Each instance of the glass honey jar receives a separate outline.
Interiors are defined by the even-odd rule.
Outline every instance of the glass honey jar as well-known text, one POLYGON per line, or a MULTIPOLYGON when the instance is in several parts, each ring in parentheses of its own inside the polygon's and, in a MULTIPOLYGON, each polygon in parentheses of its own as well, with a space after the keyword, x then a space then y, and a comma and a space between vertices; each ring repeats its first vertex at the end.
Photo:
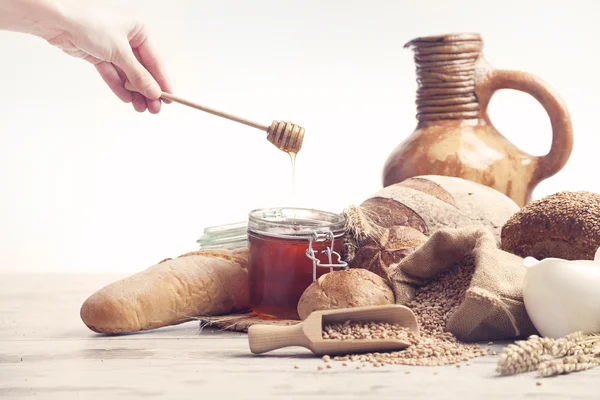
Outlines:
POLYGON ((270 208, 250 211, 248 222, 249 268, 251 305, 253 311, 264 317, 280 319, 298 319, 297 304, 305 289, 320 276, 337 268, 347 268, 347 264, 341 260, 340 252, 344 231, 344 218, 338 214, 317 210, 297 208, 270 208))

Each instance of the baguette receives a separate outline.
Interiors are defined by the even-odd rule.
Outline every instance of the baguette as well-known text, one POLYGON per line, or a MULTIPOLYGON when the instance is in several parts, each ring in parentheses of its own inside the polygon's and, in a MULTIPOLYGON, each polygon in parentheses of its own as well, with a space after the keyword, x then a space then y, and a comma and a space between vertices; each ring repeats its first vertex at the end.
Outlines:
POLYGON ((94 332, 114 334, 121 333, 130 333, 178 324, 203 316, 221 315, 249 309, 248 250, 244 248, 237 250, 204 250, 184 254, 174 259, 167 259, 127 278, 111 283, 90 296, 83 304, 80 311, 81 318, 85 325, 94 332))

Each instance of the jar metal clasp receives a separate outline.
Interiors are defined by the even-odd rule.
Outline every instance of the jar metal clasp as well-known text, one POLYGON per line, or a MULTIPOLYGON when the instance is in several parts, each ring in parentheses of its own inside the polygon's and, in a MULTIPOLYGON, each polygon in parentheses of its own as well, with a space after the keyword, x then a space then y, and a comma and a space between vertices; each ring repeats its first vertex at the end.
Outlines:
POLYGON ((316 271, 317 267, 329 268, 332 273, 334 268, 347 268, 348 264, 341 259, 341 255, 333 250, 335 237, 332 231, 315 231, 310 237, 308 247, 306 251, 306 256, 313 261, 313 282, 316 281, 316 271), (312 243, 319 242, 329 241, 331 241, 331 245, 321 252, 328 257, 328 263, 324 264, 315 256, 315 252, 312 246, 312 243), (337 263, 333 263, 332 257, 334 254, 337 258, 337 263))

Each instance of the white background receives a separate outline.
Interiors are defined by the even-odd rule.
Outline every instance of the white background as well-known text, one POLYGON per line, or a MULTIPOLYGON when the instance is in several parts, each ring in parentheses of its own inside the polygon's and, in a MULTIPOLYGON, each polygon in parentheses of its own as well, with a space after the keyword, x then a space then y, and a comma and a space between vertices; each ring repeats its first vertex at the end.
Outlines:
MULTIPOLYGON (((176 104, 167 105, 159 115, 139 114, 113 96, 92 67, 31 36, 0 31, 0 272, 136 272, 164 259, 194 249, 204 227, 244 220, 251 208, 293 204, 338 212, 348 205, 360 202, 380 188, 384 159, 415 127, 415 80, 412 53, 401 46, 414 37, 454 32, 480 32, 485 40, 484 55, 494 67, 532 72, 549 82, 565 100, 572 115, 576 146, 565 169, 536 188, 535 199, 562 190, 600 190, 597 172, 596 139, 598 134, 600 6, 598 1, 443 1, 261 1, 170 1, 142 0, 127 2, 143 16, 164 59, 177 94, 257 121, 290 120, 306 127, 305 143, 297 162, 297 197, 292 201, 290 158, 267 142, 262 132, 176 104)), ((493 97, 490 114, 497 129, 525 151, 541 156, 550 148, 550 123, 541 106, 525 93, 501 91, 493 97)))

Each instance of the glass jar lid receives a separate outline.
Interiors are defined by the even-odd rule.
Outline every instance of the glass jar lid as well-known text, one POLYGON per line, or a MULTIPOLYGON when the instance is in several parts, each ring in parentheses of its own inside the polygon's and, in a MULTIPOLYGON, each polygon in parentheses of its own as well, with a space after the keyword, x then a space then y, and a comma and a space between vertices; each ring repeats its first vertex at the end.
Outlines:
POLYGON ((257 209, 250 212, 248 220, 248 231, 252 233, 279 238, 308 239, 316 232, 331 232, 335 238, 343 236, 344 232, 345 218, 341 215, 325 211, 302 208, 289 208, 273 208, 257 209))

